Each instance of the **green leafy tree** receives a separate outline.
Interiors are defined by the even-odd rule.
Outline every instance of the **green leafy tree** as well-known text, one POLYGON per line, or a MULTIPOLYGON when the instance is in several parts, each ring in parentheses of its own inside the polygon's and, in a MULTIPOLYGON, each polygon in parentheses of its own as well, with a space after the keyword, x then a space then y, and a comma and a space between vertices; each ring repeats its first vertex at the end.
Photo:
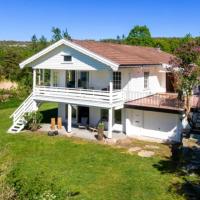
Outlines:
POLYGON ((187 43, 185 43, 180 46, 175 52, 177 57, 173 58, 170 63, 172 67, 172 68, 169 69, 174 73, 176 81, 177 90, 179 91, 179 94, 183 94, 183 96, 185 100, 185 104, 186 114, 188 115, 190 111, 190 99, 192 92, 193 88, 198 85, 199 85, 200 81, 199 82, 200 70, 200 46, 197 41, 190 41, 187 43))
POLYGON ((134 45, 145 46, 153 46, 154 42, 153 44, 153 39, 151 38, 151 34, 148 27, 146 25, 144 26, 137 26, 139 25, 136 26, 130 31, 128 36, 125 42, 125 43, 134 45))
POLYGON ((39 40, 40 49, 41 48, 45 48, 48 44, 46 37, 42 35, 39 40))
POLYGON ((129 39, 136 38, 151 38, 151 34, 148 27, 146 25, 144 26, 140 26, 138 25, 136 26, 132 29, 131 30, 129 33, 128 37, 129 39))

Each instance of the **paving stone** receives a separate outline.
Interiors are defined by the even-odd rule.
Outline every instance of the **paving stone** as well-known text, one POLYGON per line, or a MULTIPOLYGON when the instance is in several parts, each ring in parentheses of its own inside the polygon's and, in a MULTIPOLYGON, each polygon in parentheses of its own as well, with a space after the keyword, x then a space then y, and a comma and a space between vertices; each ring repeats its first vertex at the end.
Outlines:
POLYGON ((143 148, 139 147, 135 146, 137 147, 132 147, 128 149, 128 152, 131 153, 138 151, 139 151, 143 148))
POLYGON ((145 148, 154 149, 159 149, 159 146, 153 145, 145 145, 145 148))
POLYGON ((142 150, 138 152, 138 155, 141 157, 151 157, 156 153, 152 151, 142 150))

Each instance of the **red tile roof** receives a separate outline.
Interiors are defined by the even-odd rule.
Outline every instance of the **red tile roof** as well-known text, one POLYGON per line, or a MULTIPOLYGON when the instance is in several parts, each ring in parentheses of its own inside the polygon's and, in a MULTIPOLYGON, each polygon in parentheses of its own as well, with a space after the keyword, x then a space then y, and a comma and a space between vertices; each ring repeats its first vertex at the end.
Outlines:
POLYGON ((148 47, 135 46, 118 44, 109 43, 101 42, 86 40, 73 40, 73 42, 84 48, 97 54, 111 61, 120 65, 120 66, 149 65, 155 65, 164 63, 168 64, 173 55, 162 51, 156 48, 148 47))

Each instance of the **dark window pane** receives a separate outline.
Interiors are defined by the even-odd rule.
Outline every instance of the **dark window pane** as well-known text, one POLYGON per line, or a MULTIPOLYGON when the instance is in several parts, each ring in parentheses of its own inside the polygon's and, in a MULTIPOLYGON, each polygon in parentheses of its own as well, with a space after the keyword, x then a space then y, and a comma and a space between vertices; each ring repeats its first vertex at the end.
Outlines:
POLYGON ((117 124, 121 124, 122 122, 121 118, 122 118, 121 114, 122 116, 121 111, 121 109, 118 110, 115 110, 115 123, 117 124))
POLYGON ((73 58, 69 55, 65 55, 67 56, 64 56, 64 61, 71 61, 72 59, 73 58))

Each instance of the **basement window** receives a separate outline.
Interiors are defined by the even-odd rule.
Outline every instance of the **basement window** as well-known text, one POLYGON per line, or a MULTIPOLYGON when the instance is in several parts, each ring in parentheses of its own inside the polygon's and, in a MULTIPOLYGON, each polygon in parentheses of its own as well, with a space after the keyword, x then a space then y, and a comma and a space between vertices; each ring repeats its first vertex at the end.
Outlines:
POLYGON ((65 62, 69 62, 72 61, 72 56, 68 55, 64 55, 64 60, 65 62))

